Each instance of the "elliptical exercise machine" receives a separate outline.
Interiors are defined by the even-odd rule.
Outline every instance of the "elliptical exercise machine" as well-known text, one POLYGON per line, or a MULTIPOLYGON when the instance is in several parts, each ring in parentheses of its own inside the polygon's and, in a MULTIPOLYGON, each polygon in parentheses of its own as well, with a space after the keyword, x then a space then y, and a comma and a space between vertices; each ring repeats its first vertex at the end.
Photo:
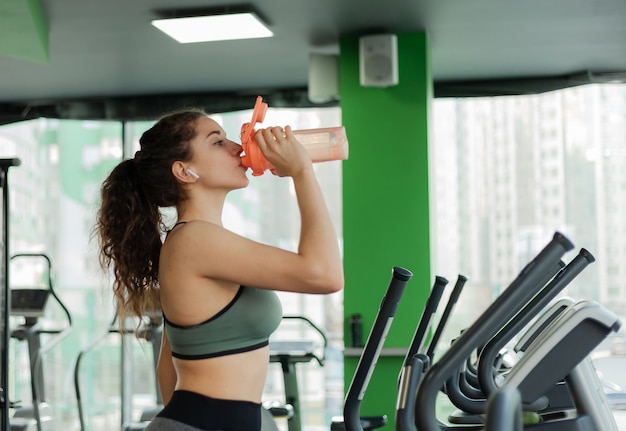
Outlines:
POLYGON ((15 288, 10 288, 11 302, 10 315, 16 320, 22 321, 10 330, 10 338, 27 344, 30 368, 31 404, 27 405, 17 401, 12 402, 10 406, 15 411, 9 421, 11 431, 50 431, 54 429, 51 409, 46 400, 43 360, 44 354, 63 340, 72 330, 72 318, 67 308, 54 291, 52 279, 52 265, 50 259, 47 255, 38 253, 24 253, 11 256, 11 262, 18 260, 39 260, 44 262, 44 285, 15 288), (67 323, 61 328, 46 328, 41 324, 40 320, 45 314, 50 297, 61 308, 67 323), (49 335, 47 342, 42 343, 42 335, 49 335))
POLYGON ((297 315, 287 315, 283 317, 283 322, 301 322, 303 327, 298 333, 305 333, 314 332, 318 339, 284 339, 273 336, 269 341, 270 357, 270 362, 280 364, 283 378, 285 404, 272 405, 267 408, 274 418, 284 418, 287 422, 288 431, 302 431, 302 424, 300 402, 300 397, 296 366, 314 361, 321 367, 324 366, 327 344, 327 339, 322 329, 318 327, 315 323, 306 317, 297 315))
POLYGON ((440 360, 432 365, 418 357, 418 366, 403 371, 411 384, 401 385, 398 404, 407 407, 396 412, 408 416, 395 424, 398 430, 405 431, 457 430, 518 431, 521 426, 521 411, 534 412, 543 409, 548 404, 546 394, 564 378, 572 394, 574 412, 563 416, 545 415, 541 421, 526 425, 524 429, 559 431, 563 430, 606 431, 615 429, 615 424, 587 355, 606 335, 620 327, 619 319, 607 310, 589 301, 580 301, 567 309, 541 330, 528 345, 522 358, 504 374, 494 366, 494 357, 486 353, 489 349, 484 347, 487 340, 500 341, 498 335, 505 331, 516 331, 526 319, 525 313, 548 300, 549 296, 542 294, 544 288, 560 288, 592 261, 592 257, 583 252, 573 261, 576 265, 563 267, 560 257, 574 247, 569 240, 557 232, 551 242, 526 266, 509 286, 471 326, 453 343, 440 360), (436 398, 441 389, 451 398, 451 380, 459 378, 472 353, 479 350, 479 369, 487 369, 489 378, 502 377, 504 381, 490 394, 483 394, 483 410, 477 413, 484 415, 488 405, 487 420, 471 425, 449 426, 439 421, 435 413, 436 398), (410 374, 416 373, 416 378, 408 378, 410 374))
POLYGON ((386 292, 382 299, 379 309, 365 345, 345 398, 343 417, 334 419, 330 431, 369 431, 384 426, 387 422, 387 415, 373 417, 360 417, 360 411, 361 403, 363 399, 371 377, 373 373, 389 330, 408 281, 412 278, 413 274, 407 269, 400 267, 393 267, 392 276, 386 292))
POLYGON ((128 357, 127 338, 135 336, 135 329, 119 325, 116 313, 108 328, 97 336, 78 353, 75 363, 74 374, 74 382, 78 411, 80 431, 86 431, 88 428, 86 423, 84 402, 80 379, 82 359, 107 339, 111 334, 118 334, 121 338, 121 373, 122 378, 121 387, 121 400, 120 429, 124 431, 140 431, 144 429, 158 412, 163 408, 161 395, 156 378, 156 367, 161 346, 163 317, 160 310, 149 310, 137 331, 139 336, 152 346, 153 368, 155 379, 155 404, 142 410, 139 419, 134 421, 131 417, 132 401, 132 388, 130 383, 132 371, 128 368, 131 358, 128 357))
POLYGON ((8 376, 9 319, 10 297, 7 283, 9 276, 9 260, 8 251, 9 237, 8 233, 9 229, 9 208, 8 173, 9 168, 13 166, 18 166, 22 163, 19 158, 4 158, 0 160, 0 187, 2 190, 2 208, 0 212, 0 238, 1 242, 0 251, 2 255, 0 262, 2 269, 0 272, 0 311, 2 315, 0 319, 0 429, 4 430, 9 428, 8 376))

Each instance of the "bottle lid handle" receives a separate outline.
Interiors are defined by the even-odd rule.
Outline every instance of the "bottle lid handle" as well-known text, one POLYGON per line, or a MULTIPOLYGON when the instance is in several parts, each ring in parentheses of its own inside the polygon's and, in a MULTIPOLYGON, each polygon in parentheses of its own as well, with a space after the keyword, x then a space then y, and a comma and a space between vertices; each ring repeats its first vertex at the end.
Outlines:
POLYGON ((254 138, 256 123, 261 123, 264 119, 269 105, 263 101, 262 96, 258 96, 255 102, 251 122, 242 124, 240 135, 243 152, 242 158, 242 162, 245 167, 252 169, 254 176, 260 176, 266 170, 272 167, 265 158, 259 148, 254 138))

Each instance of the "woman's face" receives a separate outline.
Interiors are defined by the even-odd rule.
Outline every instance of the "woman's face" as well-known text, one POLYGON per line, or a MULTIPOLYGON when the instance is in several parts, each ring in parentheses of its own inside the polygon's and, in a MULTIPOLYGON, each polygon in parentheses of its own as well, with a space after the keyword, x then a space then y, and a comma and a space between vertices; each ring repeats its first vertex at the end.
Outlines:
POLYGON ((215 121, 207 117, 201 117, 196 122, 196 135, 190 144, 192 148, 192 158, 188 164, 199 176, 199 182, 209 187, 231 190, 247 186, 249 181, 245 173, 247 168, 242 165, 241 155, 242 149, 240 145, 228 139, 222 127, 215 121))

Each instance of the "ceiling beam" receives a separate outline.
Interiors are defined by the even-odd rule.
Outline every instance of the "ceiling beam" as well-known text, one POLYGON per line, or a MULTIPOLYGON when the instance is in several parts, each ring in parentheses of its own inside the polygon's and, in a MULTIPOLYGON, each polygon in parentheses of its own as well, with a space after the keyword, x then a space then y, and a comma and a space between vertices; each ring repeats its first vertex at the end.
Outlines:
MULTIPOLYGON (((309 100, 307 88, 287 88, 280 89, 239 92, 206 93, 80 98, 81 99, 0 103, 0 125, 39 118, 52 118, 82 120, 103 120, 126 121, 153 120, 166 113, 191 106, 204 109, 209 114, 251 109, 257 96, 262 95, 269 105, 275 107, 294 108, 338 106, 340 102, 313 103, 309 100)), ((439 82, 434 83, 434 98, 456 98, 525 95, 538 94, 561 89, 596 83, 626 83, 626 72, 614 72, 604 73, 588 71, 566 75, 524 78, 439 82)))
POLYGON ((272 107, 316 107, 337 106, 337 102, 322 104, 313 104, 308 99, 308 92, 306 88, 293 88, 277 90, 260 90, 256 92, 244 92, 179 94, 114 97, 87 98, 68 100, 53 100, 44 102, 28 103, 0 103, 0 125, 39 118, 56 118, 63 119, 136 121, 157 119, 164 114, 189 107, 201 108, 210 114, 252 109, 257 96, 262 95, 265 101, 272 107))

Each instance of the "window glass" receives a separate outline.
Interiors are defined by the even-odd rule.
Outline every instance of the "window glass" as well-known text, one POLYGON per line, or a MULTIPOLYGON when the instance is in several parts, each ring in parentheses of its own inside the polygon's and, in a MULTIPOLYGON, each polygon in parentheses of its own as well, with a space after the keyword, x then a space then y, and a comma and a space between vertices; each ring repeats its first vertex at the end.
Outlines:
MULTIPOLYGON (((11 288, 47 288, 51 282, 61 304, 49 298, 44 316, 38 319, 43 329, 53 331, 40 336, 43 351, 40 365, 44 382, 37 388, 45 394, 55 420, 55 429, 66 429, 77 426, 77 406, 73 378, 73 364, 83 346, 87 345, 95 335, 107 327, 113 316, 111 294, 104 286, 94 245, 90 239, 98 197, 99 184, 122 156, 121 124, 113 122, 67 121, 40 119, 3 126, 0 130, 0 157, 19 157, 22 165, 10 168, 8 177, 10 206, 8 255, 15 256, 10 262, 8 283, 11 288), (46 255, 51 261, 49 272, 43 259, 16 256, 24 253, 46 255), (59 340, 56 330, 63 331, 70 326, 63 307, 70 312, 71 332, 59 340)), ((85 357, 81 365, 82 395, 85 405, 90 407, 87 414, 109 411, 120 402, 104 389, 108 382, 119 381, 119 346, 112 342, 103 345, 96 354, 85 357)), ((10 341, 9 399, 28 407, 32 399, 28 342, 19 337, 19 328, 29 327, 26 319, 21 315, 10 316, 10 326, 13 331, 10 341)), ((95 414, 92 422, 108 425, 99 418, 104 416, 95 414)))
MULTIPOLYGON (((577 248, 563 257, 568 263, 582 247, 588 250, 597 258, 561 293, 575 299, 596 300, 623 320, 626 315, 626 285, 623 281, 626 274, 625 183, 626 169, 626 85, 607 84, 576 87, 537 95, 462 99, 437 99, 433 107, 432 166, 433 215, 431 227, 435 244, 433 260, 434 272, 452 280, 460 273, 469 278, 440 345, 441 350, 478 316, 552 237, 555 231, 563 232, 577 248)), ((626 389, 626 359, 618 337, 610 336, 593 352, 594 363, 607 387, 614 388, 613 383, 626 389)))
MULTIPOLYGON (((152 343, 136 339, 132 333, 120 337, 118 323, 113 321, 113 303, 109 279, 100 270, 95 239, 91 236, 99 199, 100 184, 113 167, 125 157, 132 157, 137 149, 139 137, 153 122, 118 122, 39 119, 0 127, 0 157, 20 157, 22 164, 9 170, 10 222, 9 253, 43 253, 50 257, 54 289, 72 317, 72 331, 43 355, 44 387, 56 430, 78 429, 81 416, 84 430, 92 431, 119 429, 122 423, 138 419, 143 409, 152 407, 157 400, 152 343), (78 381, 78 401, 74 375, 78 381)), ((322 330, 328 342, 324 367, 314 361, 296 364, 304 424, 326 428, 331 416, 341 414, 343 395, 341 293, 324 296, 279 293, 286 314, 306 317, 322 330)), ((251 178, 250 186, 229 196, 224 213, 224 226, 254 239, 293 250, 298 246, 299 216, 290 180, 267 174, 251 178)), ((341 125, 339 108, 283 109, 271 108, 267 113, 264 125, 291 125, 295 130, 341 125)), ((28 348, 25 342, 12 337, 10 347, 10 377, 9 398, 29 405, 31 398, 28 348)), ((315 168, 341 241, 341 162, 316 163, 315 168)), ((12 287, 44 283, 47 278, 46 266, 40 261, 15 258, 10 267, 12 287)), ((304 324, 286 321, 275 336, 282 341, 309 339, 314 342, 317 356, 324 357, 323 338, 304 324)), ((264 397, 264 403, 284 403, 283 373, 279 363, 272 363, 264 397)), ((212 116, 224 127, 230 139, 239 142, 240 125, 251 120, 252 110, 212 116)), ((62 307, 50 301, 40 322, 51 328, 63 329, 67 321, 62 307)), ((26 324, 22 316, 12 316, 11 328, 26 324)), ((175 219, 175 212, 168 208, 164 212, 170 221, 175 219)), ((128 321, 125 326, 131 333, 138 322, 128 321)), ((52 342, 54 335, 42 335, 42 343, 52 342)))

